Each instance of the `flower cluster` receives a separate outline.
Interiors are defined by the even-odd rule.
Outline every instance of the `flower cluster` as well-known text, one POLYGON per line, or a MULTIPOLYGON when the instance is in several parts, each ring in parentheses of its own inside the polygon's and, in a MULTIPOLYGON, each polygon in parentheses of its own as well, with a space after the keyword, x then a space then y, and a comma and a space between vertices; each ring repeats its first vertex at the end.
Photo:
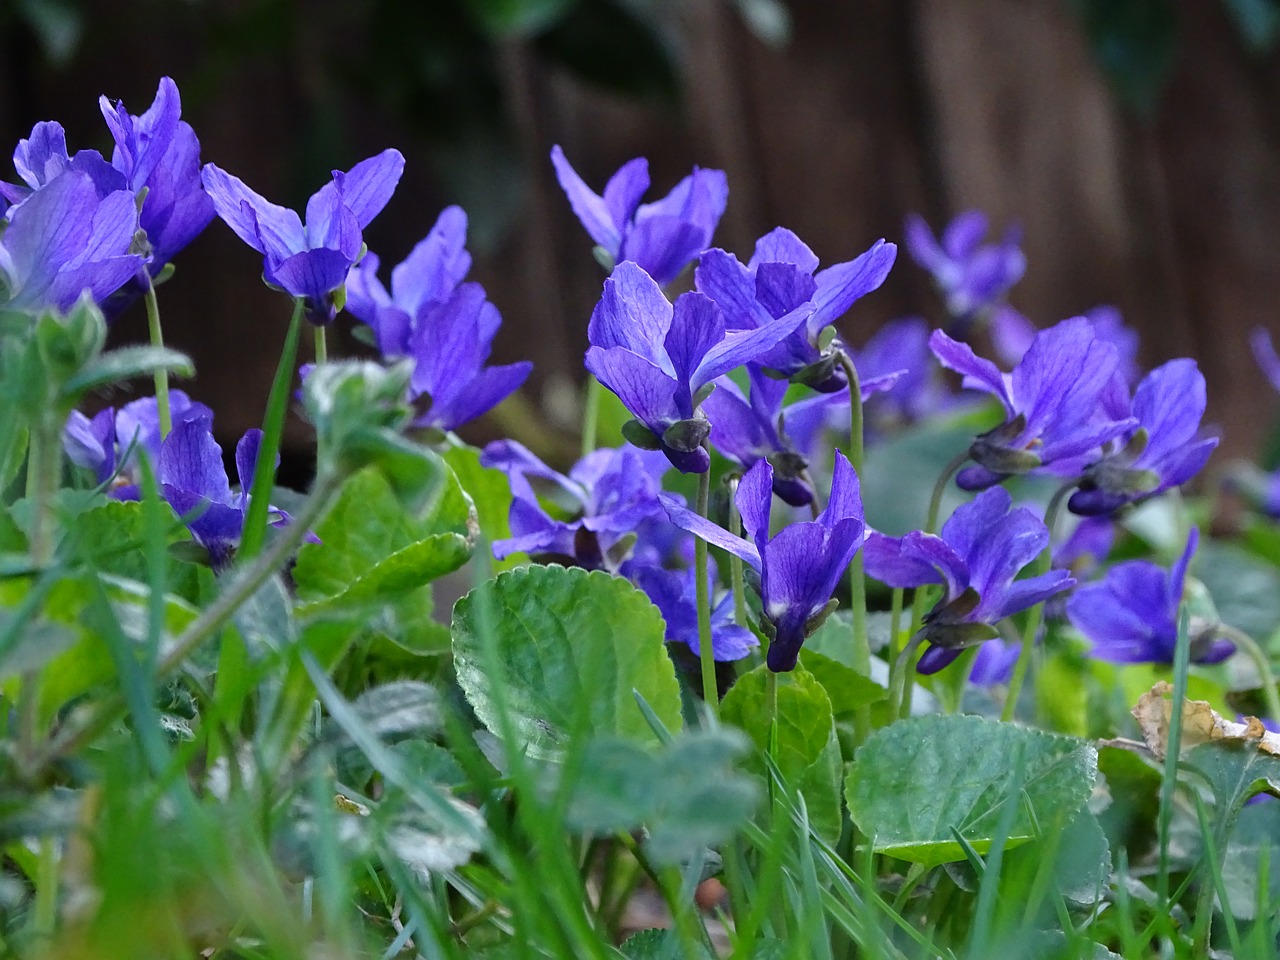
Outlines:
MULTIPOLYGON (((932 275, 945 301, 950 333, 913 317, 886 324, 856 347, 834 325, 884 283, 896 259, 897 246, 880 238, 849 259, 826 266, 794 232, 780 226, 760 236, 747 260, 711 244, 729 195, 723 171, 697 168, 662 199, 641 203, 650 185, 646 160, 631 160, 595 194, 556 146, 551 155, 555 175, 609 273, 587 326, 586 369, 629 411, 622 447, 590 451, 562 474, 514 439, 486 447, 480 464, 506 474, 512 495, 508 536, 492 544, 494 556, 577 566, 628 579, 660 608, 670 642, 701 652, 700 620, 710 620, 711 653, 722 662, 751 656, 759 635, 770 638, 764 661, 774 672, 796 669, 802 645, 846 594, 860 616, 865 575, 891 589, 921 591, 911 635, 925 645, 918 672, 940 671, 969 647, 985 645, 970 675, 976 683, 1004 683, 1027 641, 1009 637, 1008 620, 1042 604, 1055 622, 1065 614, 1103 659, 1167 661, 1195 534, 1172 574, 1139 560, 1105 567, 1117 514, 1187 482, 1202 469, 1218 441, 1200 431, 1206 403, 1204 378, 1192 360, 1176 359, 1139 376, 1136 337, 1109 307, 1038 330, 1006 301, 1026 266, 1016 229, 990 244, 983 214, 963 213, 937 238, 919 217, 906 222, 907 249, 932 275), (996 398, 1001 422, 972 439, 955 479, 970 497, 939 527, 890 536, 868 526, 858 473, 864 440, 885 438, 930 416, 973 407, 947 387, 944 369, 961 375, 960 387, 996 398), (1050 474, 1064 484, 1048 514, 1015 502, 1002 483, 1024 474, 1050 474), (758 608, 722 585, 696 538, 742 561, 758 608), (745 537, 710 509, 712 470, 729 482, 745 537), (1009 373, 964 341, 976 323, 985 323, 1009 373), (698 507, 663 488, 671 466, 699 483, 698 507), (1084 519, 1068 541, 1052 542, 1059 502, 1084 519), (693 290, 671 297, 665 289, 691 268, 693 290)), ((450 206, 383 284, 380 258, 364 244, 364 230, 391 199, 405 167, 401 153, 388 149, 331 176, 299 213, 272 203, 214 164, 201 166, 195 133, 181 118, 177 88, 165 79, 151 108, 137 117, 104 99, 101 107, 116 146, 109 160, 92 150, 69 153, 59 124, 39 123, 13 155, 19 182, 1 184, 0 278, 7 310, 64 310, 86 294, 110 309, 167 275, 166 264, 216 215, 263 258, 263 279, 292 297, 299 317, 323 327, 348 309, 387 362, 411 361, 407 396, 423 438, 434 443, 488 411, 525 383, 529 363, 488 364, 501 314, 470 274, 466 213, 450 206)), ((235 448, 239 490, 230 486, 208 408, 176 390, 164 402, 149 398, 90 416, 73 414, 63 434, 67 455, 117 500, 140 497, 145 457, 164 496, 220 571, 232 562, 249 507, 264 432, 251 430, 235 448)), ((1235 648, 1207 630, 1193 652, 1200 662, 1219 660, 1235 648)), ((1280 388, 1280 361, 1261 334, 1254 351, 1280 388)))

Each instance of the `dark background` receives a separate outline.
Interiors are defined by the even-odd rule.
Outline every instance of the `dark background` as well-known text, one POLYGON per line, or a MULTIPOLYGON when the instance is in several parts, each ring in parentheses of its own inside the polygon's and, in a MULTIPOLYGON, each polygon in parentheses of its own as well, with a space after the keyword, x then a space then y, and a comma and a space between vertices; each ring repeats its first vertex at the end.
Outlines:
MULTIPOLYGON (((545 450, 565 447, 575 431, 586 323, 602 282, 587 239, 559 192, 546 155, 556 142, 594 188, 633 155, 649 156, 655 189, 661 195, 696 163, 727 170, 732 195, 715 242, 746 257, 756 236, 781 223, 794 229, 826 263, 849 259, 880 237, 901 241, 903 214, 919 210, 935 226, 971 205, 986 209, 999 229, 1014 219, 1023 225, 1029 269, 1010 300, 1041 327, 1104 302, 1117 304, 1142 337, 1145 366, 1190 353, 1210 380, 1210 418, 1223 425, 1227 453, 1249 454, 1280 404, 1252 362, 1245 337, 1255 325, 1280 330, 1280 0, 425 0, 225 0, 0 0, 0 151, 7 153, 38 119, 59 119, 73 149, 110 145, 96 105, 100 92, 144 111, 162 74, 174 76, 207 161, 215 162, 275 201, 300 208, 329 173, 392 145, 404 151, 409 165, 395 198, 365 234, 386 267, 400 260, 450 201, 464 204, 472 218, 473 271, 505 316, 494 360, 532 359, 536 367, 523 399, 473 428, 472 440, 512 431, 545 450)), ((259 283, 260 259, 217 220, 177 261, 177 277, 160 291, 167 340, 194 356, 200 373, 190 392, 214 407, 224 446, 259 419, 290 307, 259 283)), ((856 345, 887 319, 915 312, 940 319, 928 278, 903 254, 884 288, 857 305, 841 326, 856 345)), ((146 338, 140 305, 116 324, 119 340, 146 338)), ((308 428, 294 420, 286 443, 303 458, 308 428)), ((340 316, 337 350, 357 351, 340 316)))

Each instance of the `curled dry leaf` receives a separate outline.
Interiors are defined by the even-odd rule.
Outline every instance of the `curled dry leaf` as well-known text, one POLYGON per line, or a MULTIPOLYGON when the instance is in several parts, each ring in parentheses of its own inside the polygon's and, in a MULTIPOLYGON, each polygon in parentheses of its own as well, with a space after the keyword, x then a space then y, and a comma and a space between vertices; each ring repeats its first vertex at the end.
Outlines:
MULTIPOLYGON (((1280 757, 1280 734, 1269 732, 1256 717, 1246 717, 1243 722, 1233 722, 1225 719, 1205 701, 1185 700, 1183 704, 1181 746, 1183 750, 1208 742, 1226 740, 1244 740, 1256 743, 1259 752, 1280 757)), ((1140 698, 1132 713, 1139 723, 1146 745, 1158 759, 1166 757, 1173 703, 1168 697, 1173 688, 1168 682, 1160 681, 1140 698)))

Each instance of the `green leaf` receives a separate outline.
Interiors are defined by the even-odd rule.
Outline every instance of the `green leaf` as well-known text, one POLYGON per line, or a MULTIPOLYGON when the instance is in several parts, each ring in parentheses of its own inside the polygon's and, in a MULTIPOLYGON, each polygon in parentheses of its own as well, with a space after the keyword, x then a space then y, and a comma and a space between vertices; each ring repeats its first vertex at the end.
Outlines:
MULTIPOLYGON (((804 795, 813 827, 824 838, 832 840, 839 835, 841 822, 839 790, 840 756, 831 700, 816 678, 802 667, 789 673, 777 675, 777 750, 771 756, 788 787, 804 795)), ((761 776, 765 776, 764 755, 769 750, 771 735, 767 690, 767 667, 761 666, 739 678, 722 702, 721 720, 745 731, 758 748, 753 767, 761 776)))
POLYGON ((97 356, 66 382, 62 393, 73 402, 88 391, 132 378, 149 376, 158 370, 167 370, 179 376, 193 376, 195 371, 191 360, 185 354, 166 348, 143 345, 119 348, 97 356))
POLYGON ((862 833, 873 838, 876 850, 901 859, 929 865, 965 859, 965 853, 952 834, 954 828, 981 855, 988 851, 1005 802, 1018 803, 1018 811, 1009 838, 1011 846, 1034 837, 1036 823, 1050 823, 1072 815, 1088 799, 1097 771, 1096 749, 1083 741, 977 717, 936 715, 900 721, 875 733, 858 751, 846 782, 846 796, 852 818, 862 833), (1010 758, 1021 750, 1025 759, 1025 780, 1020 797, 1008 796, 1010 758))
MULTIPOLYGON (((460 485, 474 504, 482 537, 490 543, 510 537, 509 516, 512 499, 509 482, 504 472, 480 465, 480 451, 471 446, 456 446, 445 451, 443 458, 453 471, 460 485)), ((508 569, 519 564, 513 557, 494 564, 496 570, 508 569)))
POLYGON ((887 690, 849 667, 818 652, 803 648, 800 655, 800 663, 822 686, 830 698, 834 716, 839 719, 855 712, 859 707, 884 700, 889 695, 887 690))
POLYGON ((1230 837, 1222 864, 1222 879, 1226 890, 1229 909, 1238 921, 1248 922, 1256 919, 1261 865, 1264 855, 1268 860, 1268 884, 1267 901, 1273 903, 1280 892, 1280 803, 1262 802, 1246 806, 1240 813, 1230 837))
POLYGON ((368 573, 355 579, 346 590, 327 600, 307 608, 308 614, 328 607, 361 605, 396 601, 441 576, 461 567, 470 556, 470 547, 464 538, 456 534, 450 533, 430 536, 393 553, 372 567, 368 573))
MULTIPOLYGON (((69 628, 74 637, 70 645, 49 659, 41 675, 40 708, 42 722, 47 722, 58 708, 115 675, 115 667, 106 641, 91 627, 96 588, 87 575, 63 577, 51 586, 42 606, 42 620, 56 628, 69 628)), ((140 644, 146 641, 148 634, 150 591, 143 583, 105 575, 101 579, 114 617, 124 636, 140 644)), ((166 595, 161 644, 161 655, 166 643, 189 625, 198 615, 196 608, 176 597, 166 595)), ((0 583, 0 608, 17 606, 30 588, 29 580, 12 580, 0 583)))
POLYGON ((453 620, 453 648, 457 678, 479 719, 492 731, 501 736, 500 703, 504 702, 519 742, 510 746, 541 751, 558 750, 569 738, 583 733, 612 734, 649 743, 655 737, 637 705, 632 690, 639 692, 671 731, 681 728, 679 688, 664 643, 665 626, 660 614, 644 594, 625 581, 600 572, 549 566, 514 569, 478 586, 456 604, 453 620))
POLYGON ((712 960, 713 955, 702 942, 695 943, 695 952, 691 954, 685 949, 683 941, 676 930, 654 928, 639 931, 627 939, 620 947, 622 955, 629 960, 712 960))
MULTIPOLYGON (((930 420, 877 446, 875 456, 869 457, 861 476, 861 487, 868 524, 889 536, 901 536, 922 526, 935 481, 951 460, 970 446, 976 434, 990 425, 979 414, 944 421, 930 420)), ((954 484, 949 484, 939 516, 944 517, 964 500, 954 484)))
POLYGON ((748 750, 748 740, 736 731, 722 728, 683 733, 653 753, 636 742, 613 737, 594 738, 585 745, 585 757, 575 766, 565 821, 576 831, 605 835, 647 827, 645 845, 649 858, 659 864, 687 862, 700 848, 725 843, 747 821, 763 794, 755 779, 734 769, 736 761, 748 750))
POLYGON ((396 738, 413 735, 418 736, 440 732, 442 722, 439 693, 431 685, 417 681, 403 680, 381 685, 365 691, 352 704, 354 710, 372 733, 383 738, 396 738))
POLYGON ((1269 637, 1280 625, 1280 570, 1258 559, 1239 546, 1210 540, 1201 543, 1194 565, 1194 574, 1208 590, 1222 621, 1256 638, 1269 637))
MULTIPOLYGON (((1105 834, 1096 817, 1086 809, 1078 812, 1071 821, 1061 828, 1056 823, 1041 824, 1045 832, 1057 835, 1040 843, 1031 843, 1008 853, 1004 875, 1015 888, 1022 878, 1036 873, 1042 861, 1052 850, 1054 887, 1067 900, 1079 905, 1089 905, 1097 902, 1107 894, 1111 869, 1110 848, 1105 834)), ((1018 891, 1014 889, 1010 892, 1016 897, 1018 891)))
POLYGON ((1280 797, 1280 758, 1259 749, 1256 741, 1223 739, 1199 745, 1184 753, 1180 761, 1180 769, 1196 772, 1208 783, 1214 794, 1216 820, 1221 823, 1231 823, 1245 802, 1256 794, 1265 792, 1280 797))
POLYGON ((315 531, 320 543, 306 543, 300 548, 293 574, 300 599, 314 604, 324 600, 323 610, 341 606, 355 607, 387 603, 406 596, 437 577, 462 565, 470 550, 467 542, 455 528, 467 526, 467 501, 447 467, 441 461, 437 493, 431 498, 425 514, 414 516, 405 512, 387 479, 375 469, 364 469, 347 480, 334 506, 315 531))

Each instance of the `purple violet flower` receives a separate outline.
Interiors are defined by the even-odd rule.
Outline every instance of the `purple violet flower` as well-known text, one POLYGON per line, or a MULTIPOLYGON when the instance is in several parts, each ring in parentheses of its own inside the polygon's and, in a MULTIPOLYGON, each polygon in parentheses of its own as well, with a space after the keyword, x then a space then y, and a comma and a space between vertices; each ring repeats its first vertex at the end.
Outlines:
MULTIPOLYGON (((1120 311, 1113 306, 1100 305, 1082 314, 1093 324, 1095 336, 1114 345, 1119 359, 1118 371, 1125 384, 1131 385, 1139 381, 1140 371, 1137 360, 1139 341, 1138 333, 1124 324, 1120 311)), ((1027 351, 1037 332, 1036 326, 1024 315, 1006 303, 998 306, 992 314, 990 331, 994 349, 1004 363, 1009 366, 1015 366, 1027 351)))
POLYGON ((349 270, 360 258, 363 247, 362 231, 388 202, 403 172, 404 159, 398 150, 390 149, 355 165, 349 172, 333 171, 333 179, 312 196, 307 204, 305 225, 296 212, 273 204, 247 187, 242 181, 210 163, 204 167, 201 178, 218 214, 244 242, 264 255, 264 280, 304 301, 308 319, 319 326, 331 322, 345 300, 344 284, 349 270))
MULTIPOLYGON (((240 539, 250 499, 248 491, 252 485, 262 434, 258 429, 249 430, 237 444, 235 460, 242 492, 232 494, 222 458, 222 449, 212 435, 210 418, 195 417, 174 423, 173 429, 161 444, 157 476, 162 496, 185 523, 195 540, 207 550, 211 566, 218 573, 230 566, 240 539)), ((290 522, 288 514, 272 505, 270 514, 272 526, 283 526, 290 522)))
POLYGON ((602 297, 593 311, 588 330, 587 369, 622 400, 635 419, 627 428, 627 440, 649 448, 661 449, 676 468, 688 474, 708 471, 711 459, 703 446, 711 427, 699 408, 717 377, 759 356, 801 324, 811 307, 807 304, 764 326, 750 331, 727 331, 722 313, 714 302, 698 292, 680 295, 673 308, 656 281, 634 263, 623 262, 605 282, 602 297))
POLYGON ((64 127, 56 121, 40 121, 33 127, 29 137, 20 140, 13 155, 13 163, 22 183, 16 184, 0 181, 0 194, 15 207, 68 171, 74 171, 88 176, 95 186, 98 197, 104 198, 111 193, 130 189, 125 176, 117 170, 97 150, 81 150, 72 156, 68 151, 64 127))
MULTIPOLYGON (((138 460, 140 454, 145 454, 153 464, 158 462, 161 445, 159 417, 155 397, 144 397, 129 403, 118 409, 107 407, 90 419, 78 411, 72 411, 64 428, 63 445, 68 458, 77 465, 93 471, 99 484, 111 483, 107 496, 120 500, 136 500, 140 498, 139 485, 141 478, 138 460)), ((212 420, 213 411, 202 403, 192 401, 184 391, 174 388, 170 393, 171 418, 175 423, 190 419, 212 420)))
POLYGON ((441 212, 428 235, 416 245, 406 259, 392 269, 390 294, 378 278, 379 258, 371 251, 352 269, 347 278, 347 311, 374 330, 379 350, 387 357, 409 356, 411 352, 411 334, 423 316, 433 308, 445 303, 465 278, 473 260, 465 247, 468 221, 465 211, 457 206, 448 206, 441 212))
POLYGON ((1078 490, 1071 495, 1067 506, 1072 512, 1087 516, 1107 515, 1128 504, 1139 502, 1186 482, 1203 467, 1219 440, 1215 437, 1197 439, 1206 404, 1206 383, 1194 360, 1185 358, 1168 362, 1149 373, 1136 388, 1130 412, 1137 423, 1117 439, 1116 449, 1086 467, 1078 490))
POLYGON ((465 248, 467 217, 457 206, 444 209, 427 237, 418 243, 408 257, 391 271, 390 294, 378 278, 379 259, 370 252, 348 273, 346 309, 373 329, 381 353, 388 359, 409 357, 416 361, 410 387, 410 399, 429 398, 431 403, 414 425, 451 431, 489 411, 523 384, 533 366, 529 361, 487 368, 492 341, 501 323, 501 316, 478 283, 463 283, 472 260, 465 248))
MULTIPOLYGON (((661 612, 666 625, 665 640, 670 643, 685 643, 696 656, 700 651, 696 596, 696 574, 694 569, 669 570, 647 565, 633 565, 629 577, 649 598, 661 612)), ((741 660, 758 644, 757 636, 748 629, 733 622, 734 595, 729 590, 711 609, 711 635, 714 659, 723 662, 741 660)), ((714 564, 708 564, 709 596, 714 596, 715 574, 714 564)))
MULTIPOLYGON (((1067 612, 1071 622, 1092 644, 1091 656, 1115 663, 1172 663, 1176 646, 1179 608, 1183 598, 1187 568, 1198 544, 1198 530, 1193 527, 1182 555, 1169 572, 1145 560, 1124 561, 1110 568, 1102 581, 1081 586, 1067 603, 1067 612)), ((1202 664, 1220 663, 1235 652, 1235 644, 1217 635, 1216 625, 1193 621, 1190 629, 1191 661, 1202 664)))
POLYGON ((977 465, 960 471, 956 483, 966 490, 980 490, 1002 481, 1005 477, 1041 468, 1074 475, 1086 456, 1136 425, 1136 421, 1103 405, 1104 393, 1115 389, 1114 376, 1118 361, 1115 346, 1096 337, 1091 322, 1078 316, 1037 333, 1029 349, 1010 375, 1002 374, 993 362, 977 356, 970 347, 937 330, 930 337, 930 347, 943 366, 964 375, 963 386, 993 394, 1005 406, 1006 422, 975 439, 969 453, 977 465))
MULTIPOLYGON (((774 492, 791 506, 802 507, 812 502, 814 494, 807 472, 809 450, 816 439, 815 434, 829 418, 827 408, 837 406, 845 411, 845 425, 848 419, 848 396, 837 394, 810 397, 784 407, 783 402, 788 386, 786 382, 767 376, 757 364, 749 363, 747 367, 750 389, 749 400, 728 376, 716 380, 717 389, 702 403, 712 425, 710 438, 715 449, 747 470, 761 459, 768 459, 774 469, 774 492), (794 425, 796 437, 790 436, 794 425)), ((905 371, 899 370, 885 376, 870 378, 860 384, 863 400, 891 387, 905 371)))
POLYGON ((130 279, 146 262, 132 247, 139 220, 134 195, 123 189, 101 196, 90 174, 68 168, 7 210, 8 222, 0 236, 0 307, 34 313, 49 308, 66 313, 86 292, 99 304, 130 279))
MULTIPOLYGON (((160 81, 156 96, 150 108, 138 117, 129 114, 120 100, 113 105, 105 96, 100 98, 100 108, 115 141, 111 164, 121 174, 131 193, 147 190, 140 212, 140 225, 151 247, 150 274, 155 276, 208 225, 214 215, 214 204, 202 186, 199 142, 191 126, 180 119, 181 107, 179 92, 172 78, 164 77, 160 81)), ((139 284, 139 292, 145 291, 145 284, 139 284)))
POLYGON ((491 442, 482 453, 481 464, 506 472, 514 495, 509 516, 512 537, 493 543, 493 555, 500 560, 520 551, 536 558, 616 573, 632 553, 638 527, 646 520, 664 516, 658 497, 661 475, 669 468, 664 458, 630 447, 596 450, 574 465, 568 476, 551 469, 524 446, 513 440, 491 442), (572 519, 558 520, 545 510, 531 484, 530 477, 549 481, 564 497, 564 510, 572 519))
POLYGON ((759 239, 751 259, 745 267, 731 254, 717 248, 704 252, 694 276, 698 290, 720 305, 729 329, 748 330, 764 326, 810 302, 814 305, 803 326, 756 359, 761 366, 823 392, 837 392, 846 386, 835 352, 823 344, 823 333, 860 298, 881 287, 896 258, 896 245, 879 240, 854 260, 836 264, 815 273, 819 260, 792 231, 779 227, 759 239))
POLYGON ((660 498, 674 524, 743 559, 758 574, 764 629, 773 636, 765 659, 770 670, 783 673, 795 668, 802 644, 836 606, 832 594, 863 541, 865 528, 858 476, 842 453, 836 451, 832 490, 825 510, 813 521, 792 523, 771 537, 770 526, 773 491, 773 469, 767 460, 761 460, 745 474, 738 488, 736 501, 748 539, 743 539, 706 520, 668 496, 660 498))
POLYGON ((578 218, 596 244, 606 252, 613 265, 628 261, 636 263, 662 286, 672 282, 709 244, 727 203, 728 184, 723 170, 696 168, 665 197, 650 204, 639 203, 650 184, 647 159, 639 158, 629 161, 610 178, 602 196, 594 193, 572 168, 558 144, 550 152, 558 180, 578 218))
POLYGON ((974 320, 995 306, 1022 277, 1026 267, 1026 260, 1020 248, 1021 230, 1011 226, 999 243, 984 244, 989 225, 986 215, 977 210, 970 210, 955 217, 944 231, 940 243, 921 216, 913 215, 907 218, 905 232, 907 249, 914 260, 931 274, 943 298, 948 312, 963 332, 974 320))
POLYGON ((996 637, 995 623, 1033 606, 1074 585, 1075 581, 1064 570, 1054 570, 1042 575, 1016 580, 1017 574, 1041 553, 1049 541, 1049 532, 1040 518, 1025 508, 1013 508, 1010 494, 1002 488, 989 489, 957 509, 944 525, 940 537, 915 531, 896 539, 872 531, 864 549, 867 575, 893 588, 919 587, 928 584, 944 584, 945 594, 925 617, 920 636, 932 645, 919 659, 918 670, 922 675, 937 672, 955 660, 963 649, 996 637))

